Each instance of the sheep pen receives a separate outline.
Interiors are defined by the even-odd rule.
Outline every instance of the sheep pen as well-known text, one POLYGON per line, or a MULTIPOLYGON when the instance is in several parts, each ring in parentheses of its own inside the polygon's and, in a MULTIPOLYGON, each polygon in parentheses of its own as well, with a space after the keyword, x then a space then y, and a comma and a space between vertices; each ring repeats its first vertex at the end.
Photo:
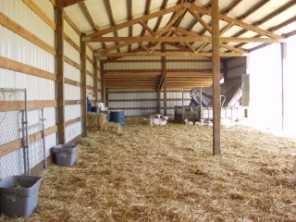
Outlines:
MULTIPOLYGON (((126 118, 126 126, 122 133, 118 134, 102 131, 93 132, 87 137, 80 140, 76 162, 73 167, 63 167, 51 165, 42 177, 38 206, 35 213, 25 221, 97 221, 217 221, 296 221, 296 197, 292 155, 296 150, 296 140, 278 137, 242 126, 236 126, 221 130, 222 134, 222 156, 212 156, 212 128, 205 126, 192 126, 170 123, 166 126, 151 126, 143 124, 140 119, 132 118, 126 118)), ((6 221, 23 221, 23 219, 10 219, 6 221)), ((0 220, 5 222, 5 218, 1 216, 0 220)))

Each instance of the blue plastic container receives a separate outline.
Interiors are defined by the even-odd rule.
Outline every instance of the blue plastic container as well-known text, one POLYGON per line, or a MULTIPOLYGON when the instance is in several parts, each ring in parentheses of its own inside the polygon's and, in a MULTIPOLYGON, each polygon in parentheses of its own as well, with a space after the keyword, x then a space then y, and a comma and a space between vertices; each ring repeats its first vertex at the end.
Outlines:
POLYGON ((110 122, 115 122, 120 124, 123 129, 125 125, 124 116, 124 111, 120 110, 111 110, 110 113, 110 122))

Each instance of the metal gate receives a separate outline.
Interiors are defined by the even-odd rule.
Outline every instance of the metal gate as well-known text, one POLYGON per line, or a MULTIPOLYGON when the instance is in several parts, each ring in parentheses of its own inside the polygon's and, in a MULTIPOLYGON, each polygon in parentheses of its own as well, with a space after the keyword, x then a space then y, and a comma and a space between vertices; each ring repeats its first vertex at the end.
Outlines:
POLYGON ((26 90, 24 89, 18 89, 0 88, 0 180, 11 175, 21 175, 40 174, 41 170, 32 172, 33 169, 36 168, 36 164, 43 165, 42 169, 46 168, 45 167, 44 125, 43 110, 37 111, 41 114, 36 117, 31 115, 28 117, 27 99, 26 90), (33 122, 34 118, 39 121, 33 124, 28 123, 33 122), (38 161, 35 160, 37 155, 43 158, 38 157, 38 161))

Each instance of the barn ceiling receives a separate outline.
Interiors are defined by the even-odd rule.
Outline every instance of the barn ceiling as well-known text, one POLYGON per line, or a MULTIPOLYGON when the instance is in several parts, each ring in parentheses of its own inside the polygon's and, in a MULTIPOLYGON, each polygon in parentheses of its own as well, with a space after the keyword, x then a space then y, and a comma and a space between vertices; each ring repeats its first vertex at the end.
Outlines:
MULTIPOLYGON (((110 62, 130 56, 150 58, 154 55, 157 59, 174 56, 183 57, 212 57, 212 35, 211 0, 65 0, 61 1, 66 14, 84 35, 83 39, 92 48, 101 61, 110 62)), ((251 51, 268 44, 281 41, 290 36, 296 34, 296 0, 219 0, 220 56, 226 58, 246 55, 251 51)), ((131 88, 135 87, 150 88, 162 88, 163 74, 159 73, 154 75, 145 73, 137 74, 112 75, 107 72, 104 80, 109 87, 120 88, 131 88)), ((211 70, 207 73, 183 73, 173 74, 171 78, 167 75, 167 81, 172 80, 171 88, 191 88, 198 85, 207 86, 212 84, 211 70)))
MULTIPOLYGON (((210 0, 87 0, 71 0, 64 0, 67 14, 81 32, 86 34, 84 41, 89 42, 90 46, 96 51, 96 55, 103 57, 134 56, 211 56, 211 7, 210 0), (171 46, 168 50, 161 51, 160 47, 161 43, 171 46)), ((296 0, 224 0, 219 2, 220 12, 220 48, 221 56, 240 56, 261 45, 279 41, 296 32, 296 0)))

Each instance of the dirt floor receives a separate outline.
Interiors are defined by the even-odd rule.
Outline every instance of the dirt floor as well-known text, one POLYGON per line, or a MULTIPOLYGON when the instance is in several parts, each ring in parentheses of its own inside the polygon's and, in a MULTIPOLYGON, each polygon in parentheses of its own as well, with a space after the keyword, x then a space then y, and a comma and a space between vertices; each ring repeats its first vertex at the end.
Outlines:
MULTIPOLYGON (((102 221, 106 222, 125 221, 189 221, 296 221, 296 196, 293 167, 293 159, 291 155, 296 152, 296 140, 277 137, 244 127, 235 126, 222 130, 222 156, 212 156, 212 128, 205 126, 188 126, 170 123, 166 126, 150 126, 143 123, 140 119, 126 118, 126 125, 122 133, 98 132, 90 133, 89 137, 80 141, 76 163, 73 167, 63 167, 51 165, 42 177, 42 181, 37 211, 25 221, 31 222, 42 221, 102 221)), ((0 221, 23 221, 23 219, 6 220, 2 215, 0 221)))

